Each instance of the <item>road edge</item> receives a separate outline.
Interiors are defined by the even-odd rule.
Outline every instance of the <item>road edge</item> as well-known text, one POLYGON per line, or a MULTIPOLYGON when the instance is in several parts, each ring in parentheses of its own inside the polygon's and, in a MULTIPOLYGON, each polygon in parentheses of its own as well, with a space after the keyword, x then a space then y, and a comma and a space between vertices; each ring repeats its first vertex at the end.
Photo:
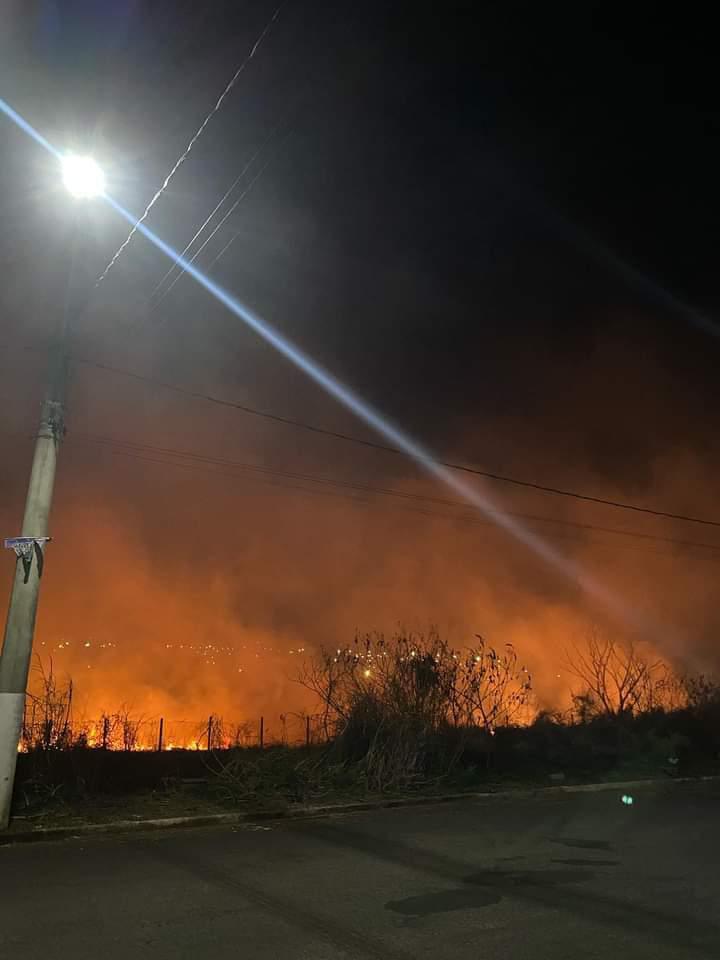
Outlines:
POLYGON ((0 833, 0 846, 67 839, 79 839, 89 836, 210 826, 228 824, 253 824, 265 821, 300 820, 350 813, 402 807, 435 805, 466 800, 509 799, 529 799, 533 797, 580 793, 590 793, 617 790, 624 791, 660 785, 666 786, 720 780, 720 775, 622 781, 605 781, 596 783, 543 786, 492 791, 475 791, 428 796, 381 798, 343 803, 299 806, 280 811, 235 812, 137 820, 117 820, 104 823, 60 827, 38 828, 22 831, 0 833))

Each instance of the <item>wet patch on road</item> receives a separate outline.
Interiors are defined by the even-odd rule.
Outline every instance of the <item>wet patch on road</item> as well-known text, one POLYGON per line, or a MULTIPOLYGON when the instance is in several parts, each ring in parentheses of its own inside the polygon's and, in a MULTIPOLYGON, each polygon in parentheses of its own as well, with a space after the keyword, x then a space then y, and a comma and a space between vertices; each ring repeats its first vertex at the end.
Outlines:
POLYGON ((391 901, 385 904, 386 909, 404 916, 413 917, 426 917, 430 915, 460 910, 480 908, 499 903, 502 898, 500 893, 486 889, 465 888, 431 893, 409 897, 401 900, 391 901))
POLYGON ((569 858, 565 859, 555 858, 550 862, 564 865, 573 866, 591 867, 595 866, 612 867, 619 866, 621 861, 615 860, 589 859, 577 858, 569 858))
POLYGON ((439 891, 386 902, 385 909, 407 917, 419 918, 452 911, 483 908, 500 902, 504 895, 517 888, 536 886, 545 887, 584 882, 593 878, 593 872, 584 869, 566 870, 548 868, 535 870, 483 870, 463 878, 463 886, 457 889, 439 891))
POLYGON ((578 839, 558 838, 550 838, 551 842, 572 848, 576 848, 592 850, 609 851, 613 849, 612 844, 608 841, 578 839))

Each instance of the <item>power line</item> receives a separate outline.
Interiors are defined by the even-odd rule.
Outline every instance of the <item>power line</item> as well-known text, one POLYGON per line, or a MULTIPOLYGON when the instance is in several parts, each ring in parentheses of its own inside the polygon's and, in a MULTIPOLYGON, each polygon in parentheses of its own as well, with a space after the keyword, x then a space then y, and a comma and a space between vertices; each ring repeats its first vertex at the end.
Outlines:
MULTIPOLYGON (((207 239, 203 247, 208 243, 234 211, 238 205, 250 191, 271 161, 271 156, 266 161, 261 169, 249 184, 243 193, 233 205, 220 222, 212 233, 207 239)), ((221 259, 240 234, 242 229, 237 229, 231 235, 229 239, 225 244, 207 265, 205 269, 208 273, 214 265, 221 259)), ((285 140, 289 136, 290 130, 286 135, 285 140)))
MULTIPOLYGON (((310 482, 325 487, 331 487, 355 491, 360 493, 386 496, 419 503, 468 510, 468 505, 460 501, 409 492, 356 481, 308 473, 290 471, 183 450, 98 435, 82 434, 72 434, 70 439, 101 446, 108 446, 132 458, 172 466, 216 466, 270 478, 300 482, 310 482)), ((560 518, 508 511, 511 516, 535 523, 549 523, 588 532, 596 532, 683 547, 717 552, 720 561, 720 544, 714 544, 650 534, 617 528, 612 528, 560 518)), ((434 514, 451 519, 466 519, 477 523, 477 518, 473 516, 442 514, 434 514)), ((237 478, 237 474, 213 470, 204 470, 210 473, 216 473, 237 478)), ((495 526, 491 521, 483 519, 483 524, 495 526)))
POLYGON ((183 152, 173 166, 163 182, 152 198, 139 219, 133 226, 128 236, 118 249, 96 281, 95 287, 100 285, 130 242, 139 225, 144 222, 152 208, 169 184, 171 179, 185 160, 210 121, 219 110, 223 102, 233 89, 248 63, 252 60, 263 41, 277 19, 283 4, 281 3, 275 10, 272 16, 253 45, 250 52, 238 68, 213 107, 207 115, 183 152))
MULTIPOLYGON (((328 429, 307 422, 262 410, 251 406, 180 386, 173 383, 78 356, 72 356, 72 360, 87 366, 164 389, 182 396, 201 400, 257 417, 339 440, 397 455, 409 459, 408 455, 403 451, 383 443, 328 429)), ((666 519, 676 520, 714 527, 720 527, 720 521, 645 507, 620 501, 612 500, 495 473, 433 457, 431 462, 452 469, 479 476, 483 478, 531 489, 538 491, 666 519)), ((26 351, 37 348, 25 347, 26 351)))
MULTIPOLYGON (((84 358, 74 357, 77 362, 141 382, 147 383, 187 397, 201 400, 275 422, 321 435, 410 459, 409 455, 400 449, 384 443, 325 428, 300 420, 261 410, 239 402, 225 399, 209 394, 184 388, 172 383, 84 358)), ((546 485, 433 457, 427 461, 447 468, 491 480, 537 491, 665 519, 675 520, 720 528, 720 520, 716 520, 652 508, 615 500, 603 498, 564 488, 546 485)))
MULTIPOLYGON (((276 136, 286 120, 291 107, 288 107, 263 141, 254 152, 232 183, 182 251, 181 256, 185 258, 192 246, 239 184, 255 161, 276 136)), ((266 158, 260 169, 252 178, 247 186, 188 261, 192 264, 247 195, 264 172, 272 158, 266 158)), ((152 310, 156 308, 186 271, 185 267, 173 264, 154 288, 149 297, 150 302, 158 294, 166 280, 177 272, 171 283, 162 291, 153 305, 152 310)), ((231 239, 213 260, 207 269, 215 263, 235 238, 234 234, 231 239)), ((295 96, 293 103, 299 98, 295 96)))
MULTIPOLYGON (((196 252, 199 253, 215 235, 224 224, 247 194, 251 191, 256 181, 260 178, 272 159, 269 157, 248 185, 241 195, 227 212, 200 249, 196 252)), ((242 230, 235 230, 227 242, 216 255, 206 268, 207 273, 217 261, 221 258, 237 237, 242 230)))
MULTIPOLYGON (((353 494, 371 494, 421 504, 417 506, 402 505, 404 510, 430 517, 494 527, 498 526, 490 520, 465 513, 449 513, 423 508, 425 504, 445 506, 466 510, 471 509, 463 502, 387 488, 354 481, 269 468, 254 464, 153 445, 94 435, 72 434, 68 440, 109 447, 112 452, 137 461, 199 471, 211 475, 227 477, 236 480, 250 479, 313 496, 330 496, 370 505, 369 501, 353 494), (303 481, 319 485, 317 490, 302 486, 303 481)), ((720 545, 649 534, 618 528, 611 528, 560 518, 508 511, 509 515, 526 521, 570 528, 586 533, 594 532, 691 549, 709 551, 705 556, 694 556, 693 559, 720 562, 720 545)), ((625 544, 612 544, 594 539, 555 531, 547 536, 600 546, 634 550, 645 554, 672 558, 674 554, 645 550, 625 544)), ((32 440, 29 434, 15 433, 5 435, 32 440)))
MULTIPOLYGON (((192 264, 229 218, 248 194, 269 165, 271 158, 267 158, 237 199, 231 206, 218 223, 191 257, 188 263, 192 264)), ((158 298, 154 306, 155 309, 169 293, 175 285, 182 277, 187 270, 184 266, 158 298)), ((227 249, 239 232, 238 230, 206 269, 208 270, 227 249)))
MULTIPOLYGON (((197 471, 212 475, 231 478, 237 481, 249 478, 223 470, 209 469, 202 464, 142 455, 121 447, 112 452, 136 461, 197 471)), ((289 489, 311 496, 327 496, 349 500, 355 505, 373 506, 370 501, 350 494, 325 489, 317 490, 310 489, 272 477, 256 476, 249 479, 262 482, 271 486, 289 489)), ((570 533, 556 531, 547 535, 554 539, 570 540, 599 547, 627 550, 653 556, 676 559, 674 555, 666 552, 645 549, 625 543, 609 543, 579 536, 574 536, 570 533)), ((392 503, 393 508, 432 518, 448 520, 465 524, 476 524, 498 528, 491 520, 464 515, 454 515, 403 504, 392 503)), ((716 562, 720 559, 712 555, 699 556, 690 554, 687 559, 716 562)), ((549 518, 537 518, 541 519, 556 520, 549 518)))
MULTIPOLYGON (((181 252, 181 257, 185 257, 194 243, 205 229, 215 215, 235 189, 271 138, 274 133, 274 129, 261 145, 255 151, 243 167, 230 186, 181 252)), ((184 272, 184 269, 174 262, 148 296, 151 301, 164 285, 166 280, 177 271, 184 272)), ((159 299, 167 293, 170 288, 167 289, 159 299)))

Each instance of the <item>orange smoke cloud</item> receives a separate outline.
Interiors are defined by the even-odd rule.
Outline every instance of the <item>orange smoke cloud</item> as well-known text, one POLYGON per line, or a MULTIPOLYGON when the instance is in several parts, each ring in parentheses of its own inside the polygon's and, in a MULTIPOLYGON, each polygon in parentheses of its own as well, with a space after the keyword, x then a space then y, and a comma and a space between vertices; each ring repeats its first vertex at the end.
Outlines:
MULTIPOLYGON (((580 589, 491 525, 468 522, 468 511, 303 483, 261 482, 240 471, 201 464, 170 465, 168 455, 124 456, 116 449, 81 442, 102 423, 108 435, 285 469, 372 483, 413 494, 447 496, 406 462, 262 422, 111 378, 96 371, 78 370, 71 395, 68 444, 63 448, 38 622, 36 651, 75 681, 78 709, 92 717, 126 704, 138 714, 199 720, 211 713, 237 722, 313 708, 305 690, 295 682, 300 658, 322 645, 346 645, 357 630, 427 629, 431 624, 459 648, 481 633, 492 646, 514 643, 520 662, 531 670, 539 707, 566 705, 574 682, 565 668, 564 650, 595 625, 622 640, 630 636, 624 624, 611 621, 580 589)), ((715 554, 559 525, 534 523, 532 527, 616 592, 648 626, 640 640, 686 669, 703 669, 716 663, 715 554)), ((610 481, 576 454, 574 435, 554 436, 553 458, 563 465, 565 482, 603 497, 676 505, 693 513, 712 512, 711 467, 681 447, 646 460, 643 483, 610 481)), ((508 510, 671 537, 710 538, 684 526, 515 490, 490 487, 508 510)), ((528 475, 527 465, 548 461, 545 439, 530 422, 494 420, 466 430, 456 449, 481 450, 487 445, 509 473, 528 475)), ((17 532, 30 449, 28 442, 16 444, 8 460, 16 469, 3 475, 2 518, 7 535, 17 532)), ((13 558, 6 556, 4 586, 9 586, 13 558)))

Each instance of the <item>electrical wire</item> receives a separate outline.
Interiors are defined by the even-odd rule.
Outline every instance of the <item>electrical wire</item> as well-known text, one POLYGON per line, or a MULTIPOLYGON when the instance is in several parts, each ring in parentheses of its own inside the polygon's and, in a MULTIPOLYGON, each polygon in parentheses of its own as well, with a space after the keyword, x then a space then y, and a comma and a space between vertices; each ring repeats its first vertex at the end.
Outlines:
MULTIPOLYGON (((242 195, 229 211, 215 230, 206 243, 212 238, 219 228, 228 218, 247 193, 251 190, 255 182, 262 174, 273 158, 268 158, 263 167, 249 185, 242 195)), ((242 231, 239 229, 233 232, 227 242, 207 265, 205 269, 208 273, 212 268, 224 255, 242 231)))
MULTIPOLYGON (((258 409, 251 406, 180 386, 176 384, 80 356, 74 355, 69 358, 76 363, 164 389, 182 396, 208 402, 215 405, 236 410, 242 413, 343 441, 407 458, 404 452, 389 445, 321 427, 307 422, 258 409)), ((659 518, 675 520, 720 528, 720 520, 716 520, 646 507, 629 503, 597 497, 564 488, 543 485, 538 483, 495 473, 441 459, 432 461, 451 469, 461 471, 495 481, 502 482, 538 491, 634 512, 659 518)), ((39 352, 40 348, 25 346, 24 350, 39 352)))
MULTIPOLYGON (((268 157, 238 198, 232 205, 189 260, 189 264, 193 263, 248 194, 267 168, 271 158, 268 157)), ((157 308, 162 301, 170 292, 186 271, 183 267, 155 303, 153 309, 157 308)), ((224 252, 240 231, 237 231, 223 249, 220 255, 224 252)), ((217 256, 206 269, 206 271, 215 263, 218 258, 217 256)))
MULTIPOLYGON (((301 420, 264 411, 236 401, 227 400, 213 395, 189 389, 145 375, 81 357, 72 357, 76 362, 141 382, 156 386, 181 395, 239 411, 243 413, 321 435, 399 456, 407 459, 408 455, 403 451, 388 444, 325 428, 301 420)), ((494 481, 550 494, 660 518, 693 523, 713 527, 720 528, 720 520, 652 508, 621 501, 599 497, 562 487, 551 486, 433 457, 432 462, 443 467, 494 481)))
POLYGON ((213 107, 207 115, 183 152, 173 166, 163 182, 149 202, 140 218, 133 226, 129 234, 115 253, 95 282, 96 288, 100 285, 130 242, 139 227, 146 219, 154 205, 168 186, 173 176, 187 158, 190 152, 210 121, 219 110, 223 102, 233 89, 247 65, 252 60, 263 41, 277 19, 283 6, 282 2, 275 10, 272 16, 265 26, 245 59, 238 68, 213 107))
MULTIPOLYGON (((78 433, 70 435, 69 439, 110 448, 137 459, 173 466, 197 466, 201 468, 216 466, 226 470, 204 470, 206 472, 235 477, 244 473, 266 478, 304 482, 366 494, 378 495, 428 505, 468 510, 467 504, 454 500, 355 481, 303 472, 289 471, 231 459, 206 455, 194 451, 182 450, 98 435, 78 433)), ((534 523, 546 523, 571 528, 585 532, 595 532, 717 553, 720 561, 720 545, 645 533, 637 531, 608 527, 560 518, 508 511, 511 516, 534 523)), ((473 515, 435 513, 435 515, 477 521, 473 515)), ((482 523, 494 526, 493 522, 483 519, 482 523)))
MULTIPOLYGON (((253 154, 243 167, 241 171, 207 217, 181 252, 182 258, 186 257, 191 247, 208 225, 212 219, 241 181, 269 140, 269 136, 253 154)), ((185 272, 177 263, 173 263, 151 292, 148 299, 152 301, 168 279, 177 271, 185 272)), ((167 291, 161 295, 164 296, 167 291)))
MULTIPOLYGON (((181 256, 185 258, 192 246, 239 184, 255 161, 270 143, 281 128, 287 116, 287 108, 283 115, 243 167, 241 171, 207 217, 183 250, 181 256)), ((266 159, 261 169, 252 179, 248 186, 198 249, 192 256, 189 262, 193 263, 204 248, 250 191, 270 162, 266 159)), ((148 299, 152 301, 167 279, 178 271, 178 275, 157 299, 153 305, 154 310, 185 272, 184 268, 174 262, 150 294, 148 299)))
MULTIPOLYGON (((208 243, 226 221, 232 214, 239 204, 250 191, 269 164, 272 158, 268 158, 243 193, 233 205, 211 235, 207 239, 203 247, 208 243)), ((241 230, 236 230, 227 242, 205 268, 207 273, 223 255, 241 232, 241 230)))
MULTIPOLYGON (((326 489, 314 490, 274 478, 253 476, 248 477, 222 470, 209 469, 201 464, 184 462, 140 455, 125 449, 117 449, 113 453, 135 461, 192 470, 222 477, 229 477, 237 481, 249 480, 284 489, 289 489, 307 496, 341 498, 356 505, 373 506, 373 502, 362 497, 326 489)), ((609 543, 564 532, 554 531, 546 535, 554 539, 569 540, 602 548, 619 549, 669 559, 678 559, 675 554, 653 550, 649 550, 626 543, 609 543)), ((390 508, 435 519, 442 519, 465 525, 476 524, 497 529, 491 520, 481 518, 443 513, 405 504, 392 503, 390 508)), ((703 555, 689 554, 684 559, 700 561, 720 562, 720 558, 710 554, 703 555)))

